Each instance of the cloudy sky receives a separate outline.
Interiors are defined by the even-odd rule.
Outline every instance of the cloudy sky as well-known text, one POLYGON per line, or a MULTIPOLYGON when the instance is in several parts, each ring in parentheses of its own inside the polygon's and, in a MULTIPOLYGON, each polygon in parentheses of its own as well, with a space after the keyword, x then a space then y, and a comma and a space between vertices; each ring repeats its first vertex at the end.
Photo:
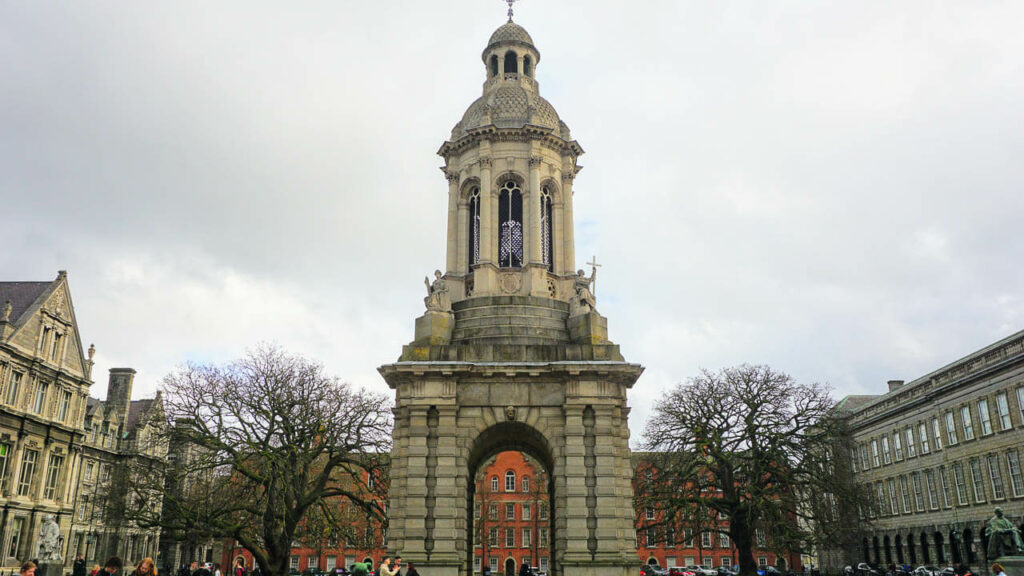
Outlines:
MULTIPOLYGON (((662 391, 700 370, 745 362, 770 364, 803 380, 830 382, 837 394, 881 392, 887 379, 913 379, 1024 327, 1024 34, 1024 2, 744 2, 525 0, 515 19, 530 31, 543 57, 536 71, 541 88, 587 152, 576 185, 577 255, 603 262, 596 295, 614 341, 647 370, 630 395, 636 433, 662 391)), ((83 338, 98 348, 94 395, 104 396, 107 368, 128 365, 138 369, 137 396, 153 394, 164 375, 186 360, 224 362, 267 340, 323 361, 333 373, 355 384, 387 391, 375 368, 396 359, 422 309, 422 277, 444 264, 446 187, 435 152, 481 89, 485 73, 479 54, 507 9, 499 0, 276 2, 39 2, 0 2, 0 279, 47 280, 67 269, 83 338)))

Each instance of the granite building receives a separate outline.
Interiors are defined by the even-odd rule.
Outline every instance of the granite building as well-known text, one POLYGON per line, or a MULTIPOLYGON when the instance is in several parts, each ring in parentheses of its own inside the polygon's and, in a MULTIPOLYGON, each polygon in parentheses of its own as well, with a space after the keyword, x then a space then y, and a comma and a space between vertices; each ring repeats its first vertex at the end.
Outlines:
POLYGON ((829 555, 830 563, 837 566, 864 561, 880 563, 952 565, 966 562, 976 571, 986 566, 984 524, 998 505, 1017 526, 1024 522, 1024 336, 1023 330, 907 383, 899 380, 889 381, 886 394, 874 396, 851 396, 843 400, 840 407, 848 412, 855 448, 850 460, 857 481, 870 486, 874 505, 861 510, 863 534, 857 549, 829 555))

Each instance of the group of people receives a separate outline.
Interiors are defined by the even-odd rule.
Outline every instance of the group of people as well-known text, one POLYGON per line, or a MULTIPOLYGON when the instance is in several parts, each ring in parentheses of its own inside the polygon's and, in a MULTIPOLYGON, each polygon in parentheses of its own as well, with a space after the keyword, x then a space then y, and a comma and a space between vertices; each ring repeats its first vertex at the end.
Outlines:
MULTIPOLYGON (((389 556, 384 556, 381 563, 378 568, 376 576, 403 576, 402 571, 402 556, 397 556, 393 559, 389 556)), ((368 576, 372 568, 372 564, 366 563, 356 563, 351 566, 349 572, 351 576, 368 576)), ((414 564, 409 563, 404 576, 419 576, 418 572, 414 564)))
MULTIPOLYGON (((96 564, 88 576, 124 576, 123 569, 123 563, 120 557, 112 556, 106 562, 102 569, 96 564)), ((130 576, 157 576, 157 571, 153 559, 148 557, 141 560, 130 576)), ((84 558, 80 555, 75 558, 72 569, 72 576, 87 576, 86 564, 84 558)), ((20 566, 20 576, 36 576, 36 571, 38 567, 38 563, 34 561, 27 561, 20 566)), ((49 576, 62 576, 58 574, 49 576)))

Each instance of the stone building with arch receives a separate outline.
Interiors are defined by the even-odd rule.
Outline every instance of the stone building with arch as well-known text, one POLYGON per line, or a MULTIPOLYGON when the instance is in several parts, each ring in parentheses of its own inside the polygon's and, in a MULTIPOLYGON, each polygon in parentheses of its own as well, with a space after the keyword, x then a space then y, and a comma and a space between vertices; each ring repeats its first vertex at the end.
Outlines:
MULTIPOLYGON (((821 563, 838 567, 856 562, 948 565, 966 563, 976 572, 983 571, 993 560, 985 557, 986 539, 982 529, 997 505, 1024 532, 1024 363, 1024 330, 983 348, 912 381, 891 380, 886 394, 846 397, 839 405, 847 414, 855 451, 850 456, 855 480, 869 487, 874 497, 873 505, 861 511, 861 536, 847 550, 824 551, 821 563)), ((854 527, 859 519, 851 518, 846 520, 854 527)))
POLYGON ((473 571, 474 478, 492 457, 508 449, 523 452, 544 468, 548 480, 550 573, 557 575, 624 576, 636 569, 626 394, 643 370, 627 361, 608 337, 607 320, 597 312, 593 289, 594 275, 576 274, 573 227, 573 182, 581 168, 576 161, 583 151, 551 104, 540 95, 536 72, 542 56, 526 30, 510 20, 494 32, 482 52, 484 91, 469 107, 438 152, 445 160, 448 216, 445 270, 428 288, 425 314, 416 320, 414 341, 404 347, 397 361, 378 369, 396 395, 388 547, 433 576, 468 576, 473 571))

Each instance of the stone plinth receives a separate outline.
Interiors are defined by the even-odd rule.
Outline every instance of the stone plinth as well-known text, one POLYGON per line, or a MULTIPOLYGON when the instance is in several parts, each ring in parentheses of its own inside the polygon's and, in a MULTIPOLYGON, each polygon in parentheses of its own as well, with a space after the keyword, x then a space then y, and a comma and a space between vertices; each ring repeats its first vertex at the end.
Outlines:
POLYGON ((571 342, 598 345, 609 344, 608 335, 607 319, 603 317, 595 311, 571 317, 567 320, 567 326, 569 331, 571 342))
POLYGON ((453 314, 444 312, 427 311, 424 315, 416 319, 415 324, 415 336, 414 345, 426 346, 435 345, 443 345, 450 342, 455 323, 453 314))

